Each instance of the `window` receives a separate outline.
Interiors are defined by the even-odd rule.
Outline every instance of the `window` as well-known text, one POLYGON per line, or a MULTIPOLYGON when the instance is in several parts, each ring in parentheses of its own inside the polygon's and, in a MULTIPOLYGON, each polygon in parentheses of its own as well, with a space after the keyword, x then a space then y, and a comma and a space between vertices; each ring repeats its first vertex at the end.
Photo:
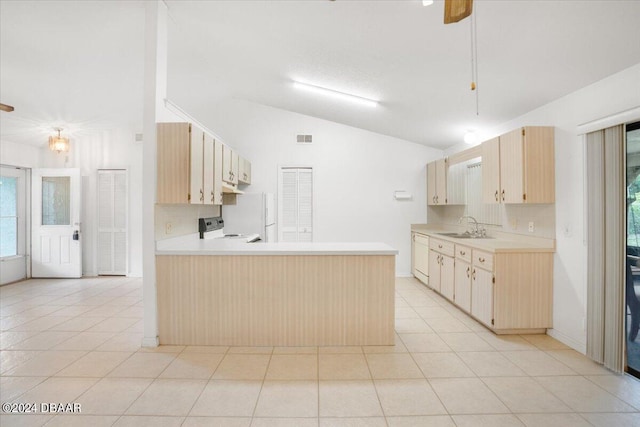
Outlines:
POLYGON ((0 257, 11 257, 25 254, 26 224, 27 215, 26 198, 27 175, 26 170, 8 166, 0 166, 0 257))
POLYGON ((16 256, 18 253, 18 177, 6 176, 4 174, 0 176, 0 257, 16 256))

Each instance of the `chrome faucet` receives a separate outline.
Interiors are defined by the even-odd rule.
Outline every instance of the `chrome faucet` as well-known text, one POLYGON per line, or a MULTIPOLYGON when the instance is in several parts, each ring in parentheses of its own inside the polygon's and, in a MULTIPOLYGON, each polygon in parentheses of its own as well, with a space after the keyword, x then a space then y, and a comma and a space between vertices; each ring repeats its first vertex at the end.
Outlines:
POLYGON ((483 236, 486 233, 484 229, 480 230, 479 225, 477 221, 474 217, 470 216, 463 216, 459 218, 458 223, 461 224, 463 219, 467 218, 468 220, 472 220, 474 223, 474 228, 470 234, 474 237, 479 237, 483 236))

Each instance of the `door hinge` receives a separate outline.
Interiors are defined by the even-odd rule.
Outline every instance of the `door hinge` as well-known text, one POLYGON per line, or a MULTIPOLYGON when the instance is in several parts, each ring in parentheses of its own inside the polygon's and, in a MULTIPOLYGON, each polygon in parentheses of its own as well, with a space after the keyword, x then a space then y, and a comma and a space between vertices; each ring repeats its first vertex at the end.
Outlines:
POLYGON ((191 195, 192 194, 188 193, 188 197, 187 198, 189 202, 191 199, 191 195))
POLYGON ((491 319, 491 325, 494 325, 494 319, 491 319))
POLYGON ((525 136, 525 130, 523 127, 522 132, 522 136, 525 136))
POLYGON ((445 204, 449 203, 448 202, 448 200, 446 197, 445 199, 445 204))
POLYGON ((526 193, 523 193, 523 200, 526 201, 526 193))
POLYGON ((492 283, 495 284, 495 276, 492 276, 492 283))

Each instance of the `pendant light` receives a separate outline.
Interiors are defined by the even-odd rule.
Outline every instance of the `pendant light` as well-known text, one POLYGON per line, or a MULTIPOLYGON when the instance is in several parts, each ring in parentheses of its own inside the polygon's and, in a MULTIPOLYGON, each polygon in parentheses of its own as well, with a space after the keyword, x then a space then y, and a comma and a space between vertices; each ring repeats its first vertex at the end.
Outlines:
POLYGON ((56 151, 58 153, 65 152, 69 152, 69 138, 61 137, 61 133, 62 129, 60 128, 54 128, 57 132, 57 136, 49 136, 49 147, 52 151, 56 151))

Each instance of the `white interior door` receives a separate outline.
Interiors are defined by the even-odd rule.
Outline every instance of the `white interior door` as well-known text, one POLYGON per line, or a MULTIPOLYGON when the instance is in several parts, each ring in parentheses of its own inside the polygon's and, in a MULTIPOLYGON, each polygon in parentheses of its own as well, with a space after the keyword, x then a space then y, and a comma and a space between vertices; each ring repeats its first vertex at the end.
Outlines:
POLYGON ((127 275, 127 219, 128 215, 127 202, 127 170, 98 170, 98 275, 127 275))
POLYGON ((80 169, 33 169, 32 178, 32 277, 78 278, 82 275, 80 226, 81 182, 80 169))
POLYGON ((313 172, 312 168, 286 168, 284 167, 280 169, 278 201, 279 208, 278 225, 279 241, 286 242, 309 242, 313 241, 313 172))

